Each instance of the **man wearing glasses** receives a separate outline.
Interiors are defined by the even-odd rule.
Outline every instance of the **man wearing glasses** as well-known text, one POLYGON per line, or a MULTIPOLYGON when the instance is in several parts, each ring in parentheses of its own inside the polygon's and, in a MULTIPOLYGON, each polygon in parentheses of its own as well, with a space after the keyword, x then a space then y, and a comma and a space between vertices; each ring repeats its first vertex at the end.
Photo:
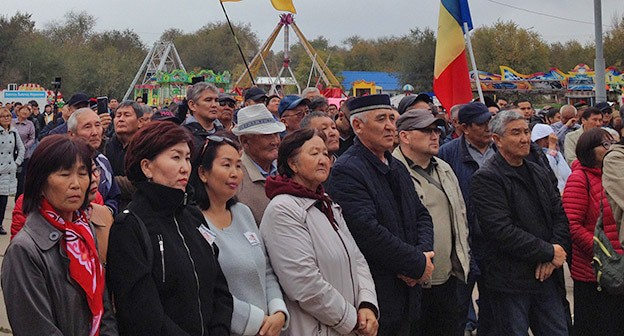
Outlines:
POLYGON ((286 134, 294 131, 299 129, 301 120, 306 116, 309 111, 308 107, 310 100, 306 98, 302 98, 296 95, 288 95, 281 100, 278 108, 278 112, 281 122, 285 124, 286 128, 286 134))
POLYGON ((233 118, 234 110, 236 106, 236 101, 233 97, 228 94, 224 93, 219 93, 218 95, 217 102, 220 104, 217 108, 218 113, 217 114, 218 124, 219 122, 226 131, 230 132, 234 126, 233 118))
POLYGON ((468 313, 468 303, 460 304, 457 287, 459 283, 466 285, 470 267, 470 260, 468 240, 468 228, 465 205, 457 178, 449 164, 434 156, 438 154, 441 130, 438 126, 444 125, 444 120, 436 118, 427 109, 412 109, 401 115, 396 123, 399 134, 399 146, 393 151, 393 156, 405 165, 411 176, 416 192, 432 217, 434 235, 434 269, 430 282, 423 284, 421 308, 420 329, 422 334, 458 335, 463 334, 465 319, 468 313))

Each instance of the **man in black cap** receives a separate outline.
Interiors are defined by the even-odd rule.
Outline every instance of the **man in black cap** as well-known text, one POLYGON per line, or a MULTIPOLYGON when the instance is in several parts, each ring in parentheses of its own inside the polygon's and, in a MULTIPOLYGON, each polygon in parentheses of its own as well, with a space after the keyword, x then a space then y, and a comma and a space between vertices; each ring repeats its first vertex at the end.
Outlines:
POLYGON ((233 120, 233 116, 234 110, 236 106, 236 101, 231 95, 224 93, 219 93, 218 96, 217 101, 219 105, 217 108, 217 120, 225 130, 229 132, 234 126, 233 120))
POLYGON ((348 102, 352 127, 357 137, 353 145, 337 160, 327 183, 329 194, 341 205, 347 225, 368 263, 375 282, 380 311, 379 326, 379 335, 413 335, 418 333, 418 319, 420 314, 421 284, 429 283, 433 269, 433 232, 431 216, 416 194, 409 173, 403 165, 389 153, 393 148, 396 130, 394 113, 388 95, 369 95, 356 98, 348 102))
POLYGON ((61 111, 62 118, 58 118, 52 122, 48 123, 40 133, 38 138, 41 139, 47 135, 52 134, 67 134, 68 128, 66 123, 69 118, 74 112, 80 108, 87 107, 89 106, 89 97, 85 93, 79 92, 72 95, 66 106, 63 107, 61 111))
MULTIPOLYGON (((487 160, 495 154, 496 150, 488 124, 492 116, 485 104, 478 102, 474 102, 463 105, 458 111, 458 121, 463 131, 463 135, 441 146, 437 156, 450 165, 458 179, 466 207, 467 220, 471 239, 471 249, 473 258, 477 263, 471 263, 471 269, 468 284, 465 288, 460 285, 460 300, 464 300, 463 304, 472 305, 472 293, 479 271, 477 266, 484 256, 482 238, 471 201, 471 190, 470 185, 473 175, 487 160)), ((471 322, 466 315, 467 330, 472 331, 476 326, 476 317, 471 315, 471 322)), ((488 321, 484 319, 479 321, 479 330, 486 331, 488 321)), ((482 309, 479 315, 484 315, 482 309)), ((474 314, 473 309, 470 314, 474 314)))
POLYGON ((266 92, 262 89, 258 87, 251 87, 245 92, 244 97, 244 106, 249 106, 257 104, 264 104, 267 98, 266 92))
POLYGON ((403 97, 400 102, 397 109, 400 114, 404 114, 407 110, 416 109, 426 109, 431 111, 431 107, 432 101, 431 97, 425 93, 421 93, 417 95, 410 95, 403 97))
POLYGON ((423 286, 422 297, 422 316, 420 320, 420 331, 422 335, 463 335, 469 303, 459 301, 458 284, 466 285, 470 268, 470 255, 468 241, 469 232, 466 217, 465 205, 457 178, 448 164, 434 155, 438 154, 441 131, 439 126, 444 124, 443 120, 436 118, 426 108, 409 110, 399 117, 397 123, 400 145, 393 151, 393 156, 405 165, 411 175, 416 192, 432 217, 434 233, 435 266, 430 283, 423 286))

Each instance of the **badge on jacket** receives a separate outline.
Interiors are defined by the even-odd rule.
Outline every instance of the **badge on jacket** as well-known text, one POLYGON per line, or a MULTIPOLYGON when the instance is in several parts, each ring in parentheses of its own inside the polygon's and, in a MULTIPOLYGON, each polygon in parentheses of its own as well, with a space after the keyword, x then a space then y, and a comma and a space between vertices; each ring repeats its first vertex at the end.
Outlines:
POLYGON ((252 232, 245 232, 244 234, 247 239, 252 246, 255 246, 260 244, 260 242, 256 234, 252 232))
POLYGON ((216 238, 216 234, 203 224, 198 227, 198 229, 199 231, 206 241, 212 246, 216 238))

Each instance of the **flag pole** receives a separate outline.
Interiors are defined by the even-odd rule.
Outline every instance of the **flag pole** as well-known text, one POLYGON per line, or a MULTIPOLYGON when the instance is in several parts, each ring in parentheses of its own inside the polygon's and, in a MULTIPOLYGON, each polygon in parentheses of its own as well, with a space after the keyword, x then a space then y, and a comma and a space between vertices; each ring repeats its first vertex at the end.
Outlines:
POLYGON ((245 57, 239 42, 235 33, 232 25, 225 8, 222 1, 220 0, 219 1, 222 9, 228 24, 231 32, 233 36, 238 49, 245 66, 246 69, 249 75, 252 85, 253 86, 257 85, 256 84, 245 57))
POLYGON ((479 74, 477 68, 475 59, 471 42, 469 27, 467 22, 463 22, 463 27, 465 32, 465 36, 471 62, 472 68, 475 75, 476 86, 479 96, 480 101, 485 104, 484 98, 480 82, 479 74))

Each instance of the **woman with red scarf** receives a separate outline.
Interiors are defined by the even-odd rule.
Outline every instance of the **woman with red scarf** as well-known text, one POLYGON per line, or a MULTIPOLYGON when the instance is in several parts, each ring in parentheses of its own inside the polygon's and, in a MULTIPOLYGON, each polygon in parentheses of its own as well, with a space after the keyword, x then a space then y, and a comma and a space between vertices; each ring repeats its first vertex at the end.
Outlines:
POLYGON ((266 194, 271 200, 264 214, 259 230, 266 245, 270 261, 285 293, 290 319, 289 335, 376 335, 378 326, 378 310, 376 292, 367 262, 358 248, 346 225, 338 205, 332 202, 324 191, 322 184, 328 177, 331 164, 323 133, 313 129, 300 129, 286 136, 278 149, 278 176, 268 178, 266 182, 266 194))
POLYGON ((108 297, 105 293, 104 269, 99 259, 93 227, 90 223, 87 195, 89 191, 92 170, 91 151, 86 143, 81 140, 63 135, 54 135, 45 138, 33 153, 25 181, 23 211, 28 216, 24 227, 11 242, 5 254, 2 266, 2 287, 9 320, 13 333, 19 335, 117 335, 117 329, 108 297))

